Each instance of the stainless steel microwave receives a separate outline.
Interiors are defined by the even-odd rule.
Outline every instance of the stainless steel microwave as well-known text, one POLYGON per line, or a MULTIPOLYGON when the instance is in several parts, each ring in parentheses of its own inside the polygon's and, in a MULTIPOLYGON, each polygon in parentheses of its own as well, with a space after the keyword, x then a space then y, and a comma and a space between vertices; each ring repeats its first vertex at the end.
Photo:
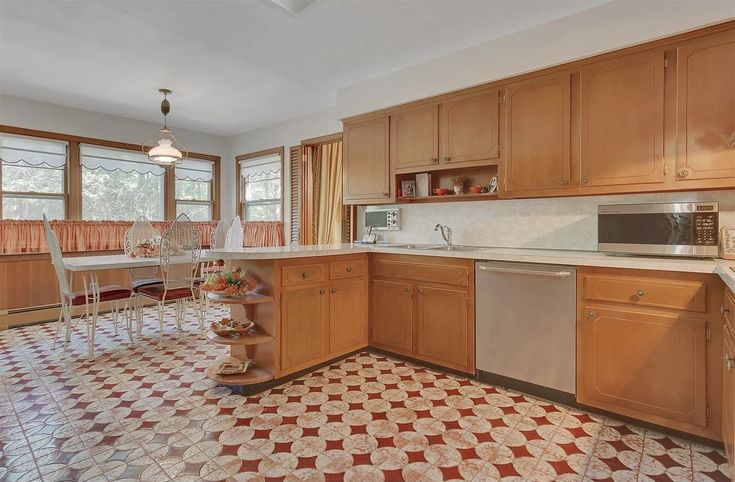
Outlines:
POLYGON ((607 252, 653 255, 699 257, 718 257, 718 227, 719 215, 717 202, 691 202, 689 203, 660 203, 598 206, 598 251, 607 252))

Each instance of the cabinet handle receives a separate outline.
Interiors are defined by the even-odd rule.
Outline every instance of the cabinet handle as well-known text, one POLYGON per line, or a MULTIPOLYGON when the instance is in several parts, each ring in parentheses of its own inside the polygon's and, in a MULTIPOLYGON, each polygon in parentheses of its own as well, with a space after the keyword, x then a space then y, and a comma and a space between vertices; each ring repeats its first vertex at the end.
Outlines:
POLYGON ((337 292, 337 288, 336 287, 332 287, 334 288, 331 288, 331 293, 333 294, 337 292))
POLYGON ((353 268, 351 267, 347 267, 346 270, 346 272, 351 273, 353 270, 353 268))
POLYGON ((589 179, 586 177, 585 176, 582 180, 582 184, 587 184, 589 183, 589 179))
POLYGON ((725 366, 729 372, 730 371, 732 370, 733 366, 735 366, 735 361, 732 356, 729 355, 729 353, 725 355, 724 360, 725 366))
POLYGON ((643 297, 645 295, 645 291, 642 289, 637 289, 635 293, 637 297, 643 297))
POLYGON ((424 290, 419 288, 418 291, 419 294, 424 294, 424 290))
POLYGON ((592 310, 591 310, 586 313, 586 316, 590 318, 594 318, 596 316, 596 312, 592 310))
POLYGON ((689 174, 690 174, 688 169, 681 169, 677 174, 679 178, 683 179, 689 176, 689 174))
POLYGON ((307 277, 308 279, 309 273, 307 271, 303 271, 305 272, 302 272, 302 278, 306 279, 307 277))
POLYGON ((409 293, 411 292, 409 291, 411 291, 409 287, 405 287, 404 290, 404 292, 409 293))
POLYGON ((321 290, 320 288, 320 295, 324 295, 326 291, 323 287, 321 290))
POLYGON ((723 304, 720 309, 720 313, 724 315, 725 313, 729 313, 730 311, 730 309, 725 307, 723 304))
POLYGON ((449 156, 444 156, 444 162, 449 162, 450 158, 449 156))
POLYGON ((389 197, 389 193, 388 192, 384 192, 383 195, 383 197, 389 197))
POLYGON ((434 156, 431 160, 433 164, 434 163, 435 164, 439 162, 439 159, 435 157, 434 156))

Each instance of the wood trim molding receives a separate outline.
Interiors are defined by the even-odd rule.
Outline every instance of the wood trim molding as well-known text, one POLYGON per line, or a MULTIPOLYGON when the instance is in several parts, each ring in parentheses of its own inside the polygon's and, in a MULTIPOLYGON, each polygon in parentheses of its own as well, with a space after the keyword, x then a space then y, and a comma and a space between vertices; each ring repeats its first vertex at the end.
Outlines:
POLYGON ((300 141, 302 146, 311 146, 325 144, 329 144, 335 142, 342 141, 343 137, 342 131, 337 133, 316 137, 300 141))
MULTIPOLYGON (((0 124, 0 133, 4 133, 64 141, 68 143, 69 148, 68 157, 68 162, 65 172, 66 177, 65 210, 66 220, 82 220, 82 172, 80 166, 80 144, 86 144, 135 151, 142 151, 142 145, 100 139, 45 131, 4 125, 0 124)), ((187 157, 197 160, 209 161, 213 163, 213 180, 212 219, 216 220, 220 218, 221 172, 221 157, 213 155, 190 152, 187 157)), ((165 186, 164 213, 166 220, 173 220, 176 216, 175 185, 173 170, 168 170, 165 174, 165 186)))
POLYGON ((454 90, 446 93, 414 100, 397 105, 346 117, 341 119, 342 123, 370 119, 391 114, 399 110, 424 104, 444 101, 455 96, 484 90, 495 87, 502 87, 511 82, 517 82, 558 72, 574 70, 586 65, 631 54, 648 50, 675 48, 677 43, 731 29, 735 26, 735 20, 729 20, 718 24, 676 35, 670 36, 656 40, 643 42, 633 46, 614 50, 600 54, 596 54, 582 59, 528 72, 524 74, 514 75, 466 88, 454 90))
POLYGON ((279 154, 281 161, 281 175, 280 179, 281 195, 281 217, 280 221, 284 221, 284 162, 285 146, 278 147, 237 155, 235 157, 235 184, 236 202, 235 211, 240 217, 242 221, 244 218, 244 213, 241 208, 240 191, 240 162, 245 160, 262 157, 275 154, 279 154))

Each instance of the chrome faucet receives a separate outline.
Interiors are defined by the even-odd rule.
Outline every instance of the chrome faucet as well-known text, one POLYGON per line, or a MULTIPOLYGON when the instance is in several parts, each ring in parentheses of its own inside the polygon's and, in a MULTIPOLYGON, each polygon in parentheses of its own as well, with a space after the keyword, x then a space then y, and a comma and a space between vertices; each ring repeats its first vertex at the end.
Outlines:
POLYGON ((447 245, 447 247, 451 247, 452 245, 452 231, 450 227, 439 224, 437 224, 434 230, 437 231, 441 231, 442 238, 443 238, 447 245))

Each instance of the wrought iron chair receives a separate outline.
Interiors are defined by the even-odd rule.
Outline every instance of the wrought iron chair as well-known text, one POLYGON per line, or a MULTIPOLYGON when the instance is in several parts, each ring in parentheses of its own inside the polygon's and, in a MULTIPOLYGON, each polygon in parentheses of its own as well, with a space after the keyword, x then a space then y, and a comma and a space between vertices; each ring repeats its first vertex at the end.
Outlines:
MULTIPOLYGON (((130 269, 132 296, 136 314, 137 333, 139 337, 142 332, 143 321, 142 312, 142 298, 136 295, 139 289, 144 286, 162 283, 162 279, 158 267, 140 267, 130 269)), ((155 228, 145 216, 140 216, 134 222, 132 226, 125 232, 124 243, 124 248, 125 254, 129 256, 136 251, 140 243, 160 238, 160 232, 155 228)))
POLYGON ((225 243, 224 247, 229 250, 232 249, 239 249, 243 247, 243 226, 240 217, 236 216, 233 221, 227 232, 225 239, 225 243))
POLYGON ((73 315, 73 307, 84 305, 85 309, 84 319, 87 325, 88 358, 94 360, 94 344, 99 308, 99 304, 103 302, 113 302, 113 322, 115 331, 118 335, 119 315, 119 301, 123 301, 129 340, 133 343, 132 330, 132 313, 128 304, 132 291, 117 285, 111 285, 99 286, 96 275, 92 275, 90 285, 86 284, 86 275, 84 289, 79 291, 72 291, 70 278, 68 278, 64 267, 62 254, 57 238, 44 213, 43 224, 51 259, 58 280, 61 303, 60 314, 56 325, 53 346, 55 348, 61 325, 63 319, 65 326, 65 331, 63 345, 64 353, 70 339, 73 315))
POLYGON ((160 246, 160 266, 163 283, 143 286, 138 289, 138 295, 152 300, 157 303, 160 332, 159 337, 159 348, 163 339, 163 325, 165 302, 175 301, 175 317, 177 329, 181 330, 181 322, 185 315, 190 301, 193 303, 199 324, 200 330, 204 329, 203 311, 194 294, 194 282, 199 262, 201 248, 200 237, 193 224, 186 214, 180 214, 169 229, 163 233, 160 246))
MULTIPOLYGON (((226 236, 231 224, 230 219, 221 219, 214 230, 210 233, 210 249, 221 249, 225 247, 226 236)), ((195 287, 199 287, 204 282, 210 274, 216 273, 222 271, 223 267, 219 264, 217 260, 211 260, 200 263, 200 277, 195 282, 195 287)), ((206 319, 209 306, 209 300, 206 295, 206 292, 200 289, 199 292, 199 301, 200 305, 204 311, 204 318, 206 319)))

